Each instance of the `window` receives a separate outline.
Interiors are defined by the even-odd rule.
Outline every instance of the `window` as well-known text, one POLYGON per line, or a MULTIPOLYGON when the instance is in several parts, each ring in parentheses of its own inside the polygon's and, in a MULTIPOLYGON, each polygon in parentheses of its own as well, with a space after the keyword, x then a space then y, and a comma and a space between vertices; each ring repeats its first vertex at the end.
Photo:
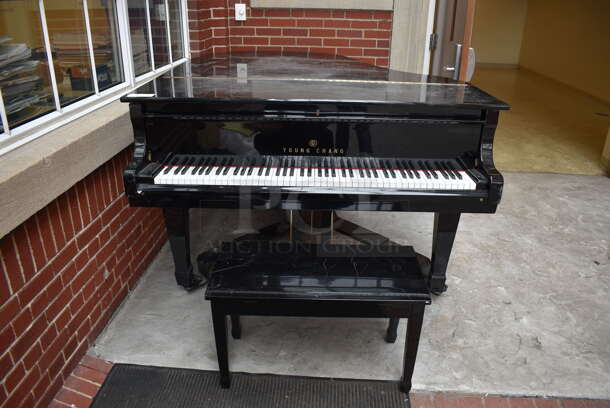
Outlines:
POLYGON ((0 154, 15 147, 120 96, 153 77, 181 64, 188 56, 188 34, 185 29, 186 0, 0 0, 0 143, 0 154))

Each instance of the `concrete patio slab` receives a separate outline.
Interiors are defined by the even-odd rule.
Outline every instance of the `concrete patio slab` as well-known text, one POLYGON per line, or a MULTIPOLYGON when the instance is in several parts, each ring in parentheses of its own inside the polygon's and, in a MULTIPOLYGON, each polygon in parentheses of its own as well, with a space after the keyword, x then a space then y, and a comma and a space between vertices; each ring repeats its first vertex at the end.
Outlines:
MULTIPOLYGON (((449 291, 434 299, 425 316, 419 355, 413 380, 415 390, 568 397, 610 398, 610 180, 606 177, 508 173, 506 177, 504 199, 496 215, 466 214, 462 218, 448 272, 449 291)), ((406 323, 401 321, 399 340, 394 344, 385 344, 383 337, 387 322, 379 319, 248 318, 244 317, 242 340, 230 340, 230 367, 235 371, 346 378, 399 379, 406 323)), ((187 293, 174 284, 170 251, 166 245, 135 290, 98 340, 92 352, 104 359, 116 362, 217 370, 217 365, 209 305, 203 298, 203 290, 187 293)), ((342 213, 345 217, 400 242, 409 243, 425 255, 430 251, 432 214, 378 213, 342 213)), ((246 214, 217 210, 193 210, 193 253, 198 253, 216 240, 226 238, 246 214)), ((252 215, 255 225, 264 225, 282 214, 267 212, 252 215)))

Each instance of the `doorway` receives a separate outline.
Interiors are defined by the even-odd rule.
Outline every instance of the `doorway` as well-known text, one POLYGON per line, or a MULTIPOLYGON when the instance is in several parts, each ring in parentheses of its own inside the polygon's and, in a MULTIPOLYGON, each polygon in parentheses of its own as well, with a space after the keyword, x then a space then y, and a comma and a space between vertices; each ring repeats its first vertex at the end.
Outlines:
POLYGON ((608 161, 609 147, 604 151, 610 125, 610 83, 606 72, 610 64, 610 51, 607 46, 610 35, 607 18, 610 14, 610 3, 593 1, 573 2, 558 0, 552 4, 541 0, 516 0, 508 2, 499 0, 477 0, 472 31, 472 46, 476 51, 476 67, 471 83, 509 103, 512 109, 503 115, 496 133, 495 146, 495 163, 500 170, 597 175, 603 175, 607 170, 604 163, 608 161))

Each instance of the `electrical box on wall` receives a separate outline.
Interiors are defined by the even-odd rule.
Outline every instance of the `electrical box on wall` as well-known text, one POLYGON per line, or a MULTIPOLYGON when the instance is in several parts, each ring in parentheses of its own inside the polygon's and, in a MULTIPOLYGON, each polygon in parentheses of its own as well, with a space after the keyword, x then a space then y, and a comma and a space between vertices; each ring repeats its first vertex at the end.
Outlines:
POLYGON ((243 3, 237 3, 239 4, 235 4, 235 19, 238 21, 245 21, 246 19, 246 5, 243 3))

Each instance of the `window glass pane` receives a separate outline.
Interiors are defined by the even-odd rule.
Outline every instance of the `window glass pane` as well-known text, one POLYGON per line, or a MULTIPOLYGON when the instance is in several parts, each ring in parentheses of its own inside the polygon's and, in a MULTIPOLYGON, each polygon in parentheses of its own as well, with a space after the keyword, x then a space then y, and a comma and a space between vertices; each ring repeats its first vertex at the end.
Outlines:
POLYGON ((146 14, 146 4, 145 0, 128 0, 128 11, 130 26, 130 33, 132 44, 133 61, 135 74, 137 76, 151 71, 149 41, 146 14))
POLYGON ((180 0, 168 0, 168 5, 170 17, 170 28, 172 56, 173 61, 179 60, 184 57, 183 43, 182 30, 182 26, 181 5, 180 0))
POLYGON ((38 2, 33 0, 20 0, 0 2, 0 88, 2 92, 7 116, 11 128, 26 122, 55 109, 50 82, 47 56, 44 47, 38 2))
POLYGON ((92 34, 92 38, 99 90, 101 91, 119 83, 123 82, 123 73, 119 42, 117 17, 116 12, 115 0, 88 0, 89 18, 92 34))
POLYGON ((154 83, 153 85, 154 80, 152 80, 142 85, 134 90, 133 93, 144 94, 154 94, 155 92, 154 83))
POLYGON ((58 83, 61 107, 94 93, 93 78, 88 47, 85 22, 82 3, 77 0, 63 0, 61 1, 45 1, 45 8, 47 23, 54 61, 59 68, 60 76, 58 83))
POLYGON ((158 68, 169 64, 169 51, 167 34, 165 0, 149 0, 153 48, 155 68, 158 68))

